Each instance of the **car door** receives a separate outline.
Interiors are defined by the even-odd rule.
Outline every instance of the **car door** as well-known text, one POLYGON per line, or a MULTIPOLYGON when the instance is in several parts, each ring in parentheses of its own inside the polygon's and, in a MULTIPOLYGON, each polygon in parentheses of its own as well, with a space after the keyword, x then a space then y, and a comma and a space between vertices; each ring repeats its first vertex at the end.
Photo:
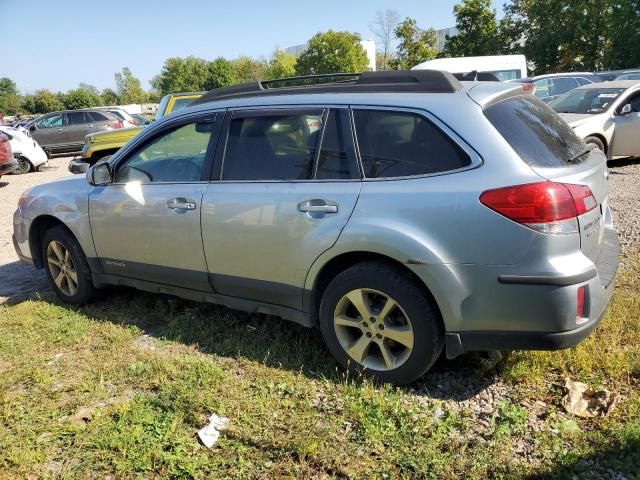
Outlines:
POLYGON ((63 137, 64 113, 53 113, 44 116, 35 121, 30 129, 32 137, 38 142, 40 146, 50 151, 55 151, 60 148, 60 145, 64 143, 63 137))
POLYGON ((94 243, 104 273, 209 292, 208 276, 202 241, 200 221, 202 196, 210 176, 212 156, 219 134, 221 113, 212 112, 205 115, 182 117, 153 130, 113 159, 113 183, 94 188, 89 197, 89 211, 94 243))
POLYGON ((68 150, 80 149, 84 142, 84 138, 90 131, 88 125, 92 124, 92 119, 83 111, 71 111, 66 113, 66 123, 63 129, 62 139, 68 150))
POLYGON ((113 120, 109 118, 108 113, 96 111, 85 112, 85 114, 90 120, 90 122, 87 126, 87 134, 103 131, 109 128, 110 124, 113 120))
POLYGON ((615 118, 615 125, 612 143, 612 156, 640 156, 640 91, 635 91, 629 95, 626 99, 620 102, 615 118), (631 112, 626 114, 621 114, 620 111, 627 104, 631 104, 631 112))
POLYGON ((220 294, 298 309, 302 309, 303 288, 306 275, 315 259, 334 244, 354 209, 361 187, 360 172, 355 155, 348 110, 312 107, 241 110, 235 110, 228 115, 224 134, 225 146, 215 158, 220 180, 210 182, 203 197, 202 221, 204 249, 213 287, 220 294))

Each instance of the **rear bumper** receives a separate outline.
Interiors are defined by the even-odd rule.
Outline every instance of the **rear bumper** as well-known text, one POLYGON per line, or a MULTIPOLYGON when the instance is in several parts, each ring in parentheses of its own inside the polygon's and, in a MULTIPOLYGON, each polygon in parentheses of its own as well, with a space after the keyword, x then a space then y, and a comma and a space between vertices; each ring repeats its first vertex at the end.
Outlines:
POLYGON ((602 250, 595 264, 593 275, 585 273, 583 277, 575 276, 576 283, 569 284, 567 280, 573 277, 549 277, 547 282, 543 282, 541 278, 535 278, 530 282, 525 281, 528 277, 521 277, 523 281, 515 281, 510 283, 521 284, 521 288, 539 288, 543 285, 550 285, 567 288, 572 290, 582 285, 589 285, 590 297, 588 301, 599 308, 592 311, 588 321, 570 330, 544 332, 491 330, 493 331, 481 331, 447 332, 445 337, 447 357, 452 359, 465 352, 483 350, 557 350, 573 347, 586 338, 602 320, 610 303, 613 293, 620 252, 620 248, 616 233, 611 229, 607 229, 602 250), (595 283, 600 291, 596 293, 592 291, 595 283))
POLYGON ((18 168, 18 162, 14 159, 11 160, 0 164, 0 176, 3 175, 10 173, 16 169, 18 168))

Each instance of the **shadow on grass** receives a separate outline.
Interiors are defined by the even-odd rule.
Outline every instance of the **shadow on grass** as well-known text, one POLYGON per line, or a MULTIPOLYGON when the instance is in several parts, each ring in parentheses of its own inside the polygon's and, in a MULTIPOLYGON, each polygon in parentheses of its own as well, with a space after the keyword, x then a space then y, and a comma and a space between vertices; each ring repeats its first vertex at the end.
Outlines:
POLYGON ((569 454, 563 462, 558 462, 548 470, 526 477, 527 480, 533 480, 556 479, 565 480, 583 479, 587 480, 606 479, 616 480, 640 478, 640 435, 628 439, 624 445, 617 441, 610 445, 605 446, 589 455, 572 458, 569 454))
MULTIPOLYGON (((149 336, 196 346, 201 352, 217 356, 240 358, 261 363, 268 367, 298 371, 310 378, 325 378, 335 382, 344 382, 347 376, 333 359, 326 348, 319 329, 309 329, 276 317, 246 313, 211 304, 188 301, 169 296, 147 293, 124 287, 109 287, 101 290, 97 301, 77 309, 92 319, 127 326, 136 326, 149 336)), ((445 361, 444 353, 428 374, 406 389, 428 397, 460 401, 473 396, 493 383, 495 378, 482 372, 480 354, 466 354, 453 361, 445 361)), ((38 295, 42 300, 63 305, 49 290, 43 295, 38 295)), ((7 304, 14 304, 25 300, 24 296, 17 295, 8 299, 7 304)), ((361 382, 360 378, 349 377, 350 381, 361 382)), ((5 267, 0 265, 0 278, 5 267)), ((30 269, 34 275, 41 272, 30 269)))

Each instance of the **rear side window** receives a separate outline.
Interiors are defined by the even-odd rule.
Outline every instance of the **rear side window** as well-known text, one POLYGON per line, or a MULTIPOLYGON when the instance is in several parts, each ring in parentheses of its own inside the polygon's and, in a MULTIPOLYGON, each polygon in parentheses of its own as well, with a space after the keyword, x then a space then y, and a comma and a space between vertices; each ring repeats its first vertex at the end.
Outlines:
MULTIPOLYGON (((585 146, 583 142, 574 132, 551 108, 533 96, 528 94, 503 100, 489 106, 484 112, 485 116, 519 156, 524 161, 532 167, 556 167, 568 165, 571 159, 584 150, 585 146)), ((577 158, 576 162, 583 161, 587 156, 577 158)))
POLYGON ((398 112, 382 110, 355 110, 354 115, 357 140, 365 177, 370 178, 415 176, 445 172, 465 167, 471 164, 471 159, 452 139, 427 119, 417 114, 406 112, 398 112))
POLYGON ((305 113, 252 115, 231 119, 223 165, 222 180, 304 180, 313 178, 313 167, 322 126, 322 111, 305 113))
POLYGON ((577 81, 573 78, 569 77, 570 78, 564 78, 560 77, 553 79, 553 91, 552 95, 560 95, 577 87, 578 85, 577 81))
POLYGON ((95 122, 102 122, 110 120, 103 114, 102 113, 93 111, 94 112, 86 112, 86 115, 90 117, 95 122))
POLYGON ((322 144, 318 161, 316 176, 317 179, 351 179, 360 177, 358 166, 353 147, 353 139, 349 123, 348 111, 343 109, 330 110, 322 139, 322 144))
POLYGON ((85 116, 84 112, 68 112, 67 115, 67 121, 69 125, 78 125, 86 123, 85 116))
POLYGON ((115 110, 110 110, 109 112, 120 120, 125 120, 125 118, 119 111, 115 110))

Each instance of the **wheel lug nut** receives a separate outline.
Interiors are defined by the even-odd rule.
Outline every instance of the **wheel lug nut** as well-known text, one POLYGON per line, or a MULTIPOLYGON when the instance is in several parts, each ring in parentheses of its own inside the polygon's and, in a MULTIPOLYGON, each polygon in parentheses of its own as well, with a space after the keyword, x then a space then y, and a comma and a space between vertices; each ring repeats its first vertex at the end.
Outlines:
POLYGON ((378 333, 377 335, 376 333, 376 337, 379 339, 383 338, 382 337, 382 335, 378 333))
POLYGON ((370 338, 372 337, 372 333, 368 332, 367 331, 366 335, 369 339, 370 338))
POLYGON ((384 325, 381 324, 377 327, 381 330, 384 330, 384 325))
POLYGON ((375 323, 376 320, 375 317, 370 317, 370 321, 371 323, 375 323))
POLYGON ((366 327, 368 327, 368 324, 365 322, 363 322, 363 326, 366 327))

